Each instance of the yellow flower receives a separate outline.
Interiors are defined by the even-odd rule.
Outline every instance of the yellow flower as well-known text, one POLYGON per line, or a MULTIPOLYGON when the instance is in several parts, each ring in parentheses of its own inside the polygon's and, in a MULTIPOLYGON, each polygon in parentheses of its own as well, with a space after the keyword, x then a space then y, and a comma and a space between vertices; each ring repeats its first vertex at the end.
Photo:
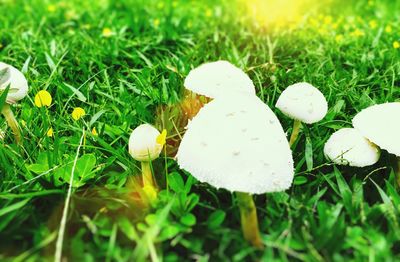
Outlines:
POLYGON ((102 36, 107 38, 111 37, 114 33, 110 28, 104 28, 102 31, 102 36))
POLYGON ((49 137, 53 137, 53 128, 50 128, 47 132, 46 136, 47 135, 49 137))
POLYGON ((324 23, 327 24, 331 24, 333 20, 332 16, 327 16, 325 17, 324 18, 324 23))
POLYGON ((164 145, 166 142, 166 137, 167 133, 166 129, 163 129, 163 130, 160 135, 156 138, 156 142, 161 145, 164 145))
POLYGON ((50 93, 48 91, 44 90, 40 90, 35 96, 34 101, 35 105, 40 108, 40 107, 45 106, 50 106, 52 101, 52 97, 50 93))
POLYGON ((75 107, 77 108, 74 108, 72 114, 71 114, 73 119, 76 120, 78 120, 85 115, 85 110, 79 107, 75 107))
POLYGON ((378 25, 376 20, 372 20, 369 22, 369 26, 373 29, 375 29, 378 25))
POLYGON ((398 49, 400 48, 400 42, 398 41, 394 41, 393 44, 393 48, 398 49))
POLYGON ((97 131, 95 127, 94 126, 91 132, 93 136, 98 136, 98 135, 97 131))
POLYGON ((56 10, 56 6, 52 4, 51 4, 47 6, 47 11, 51 13, 55 12, 56 10))
POLYGON ((153 25, 156 27, 158 27, 160 23, 160 19, 157 18, 153 20, 153 25))
POLYGON ((211 17, 212 15, 212 10, 211 9, 207 9, 205 15, 207 17, 211 17))
POLYGON ((341 42, 343 39, 343 35, 341 34, 339 34, 335 36, 335 41, 337 42, 341 42))
POLYGON ((356 37, 360 37, 365 35, 364 32, 359 29, 357 29, 351 33, 351 35, 356 37))
POLYGON ((385 32, 387 33, 391 33, 392 31, 392 27, 389 25, 388 24, 385 28, 385 32))

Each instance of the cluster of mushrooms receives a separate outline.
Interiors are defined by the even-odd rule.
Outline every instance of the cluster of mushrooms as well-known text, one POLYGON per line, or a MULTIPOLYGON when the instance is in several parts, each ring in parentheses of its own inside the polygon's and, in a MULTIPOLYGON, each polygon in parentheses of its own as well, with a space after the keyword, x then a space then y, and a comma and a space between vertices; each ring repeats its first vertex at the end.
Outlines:
MULTIPOLYGON (((186 89, 198 95, 206 97, 210 102, 206 103, 189 122, 178 149, 176 157, 179 166, 193 175, 199 181, 234 192, 240 211, 242 229, 245 239, 258 248, 263 246, 259 231, 256 207, 252 195, 283 191, 291 186, 294 175, 294 167, 291 147, 297 140, 302 124, 313 124, 323 119, 327 113, 328 107, 326 99, 318 89, 307 83, 298 83, 285 88, 275 105, 282 113, 295 120, 289 141, 277 117, 265 103, 257 97, 253 82, 243 71, 226 61, 217 61, 204 64, 192 70, 186 78, 184 84, 186 89)), ((380 156, 380 148, 396 156, 396 182, 400 187, 400 140, 398 136, 400 121, 392 119, 400 116, 400 101, 370 106, 357 114, 352 121, 354 128, 343 128, 331 135, 324 147, 324 153, 327 158, 336 164, 362 167, 375 164, 380 156)), ((159 156, 166 142, 167 134, 164 129, 161 133, 150 124, 142 124, 133 130, 129 140, 129 152, 133 158, 141 162, 143 191, 150 202, 156 200, 158 189, 151 163, 159 156)), ((11 65, 0 62, 0 98, 7 91, 5 102, 0 103, 1 111, 16 137, 17 144, 21 142, 21 132, 10 106, 25 97, 28 92, 28 84, 23 74, 11 65)))

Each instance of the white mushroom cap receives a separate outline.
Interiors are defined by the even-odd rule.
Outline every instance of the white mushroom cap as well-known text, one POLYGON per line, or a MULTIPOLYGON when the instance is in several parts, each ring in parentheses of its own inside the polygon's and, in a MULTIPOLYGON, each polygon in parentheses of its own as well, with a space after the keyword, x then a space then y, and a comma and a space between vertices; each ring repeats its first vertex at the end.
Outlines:
POLYGON ((378 147, 369 141, 359 133, 356 129, 352 128, 344 128, 333 133, 326 143, 324 147, 324 153, 327 158, 337 164, 342 165, 346 165, 358 167, 363 167, 375 164, 379 159, 380 155, 380 151, 378 147))
POLYGON ((210 98, 222 97, 232 93, 255 94, 255 88, 251 79, 240 69, 226 61, 218 61, 214 62, 206 63, 190 71, 184 82, 185 88, 198 94, 206 96, 210 98))
POLYGON ((1 62, 0 63, 0 71, 8 67, 10 75, 9 79, 0 86, 0 92, 6 89, 7 86, 10 85, 10 87, 9 91, 7 95, 6 102, 9 104, 13 104, 22 99, 27 95, 28 91, 28 83, 24 75, 18 70, 14 67, 5 63, 1 62))
POLYGON ((152 126, 148 124, 142 124, 134 129, 129 139, 129 152, 133 158, 139 161, 149 161, 158 158, 160 154, 164 144, 162 143, 158 143, 157 139, 160 135, 160 133, 157 129, 152 126))
POLYGON ((311 124, 319 121, 323 119, 327 113, 328 107, 327 102, 323 94, 316 88, 310 84, 305 82, 300 82, 302 83, 297 83, 290 86, 285 89, 280 96, 275 106, 282 111, 285 115, 293 119, 298 120, 302 122, 307 124, 311 124))
POLYGON ((178 149, 177 160, 180 167, 188 171, 201 182, 206 182, 218 188, 224 188, 231 191, 245 192, 253 194, 259 194, 286 190, 291 186, 294 172, 292 154, 281 124, 271 109, 255 96, 241 96, 234 95, 216 99, 204 106, 188 125, 187 130, 178 149))
POLYGON ((400 157, 400 102, 391 102, 393 103, 388 103, 371 106, 361 111, 354 117, 352 122, 354 127, 364 136, 382 149, 386 150, 390 153, 400 157))

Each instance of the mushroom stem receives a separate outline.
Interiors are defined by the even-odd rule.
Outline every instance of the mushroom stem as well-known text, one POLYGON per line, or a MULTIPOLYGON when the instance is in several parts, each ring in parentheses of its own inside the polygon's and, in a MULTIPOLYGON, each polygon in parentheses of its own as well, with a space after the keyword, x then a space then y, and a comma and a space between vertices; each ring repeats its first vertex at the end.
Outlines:
POLYGON ((290 147, 294 144, 298 137, 301 126, 301 121, 297 120, 295 120, 293 126, 292 132, 289 143, 290 145, 290 147))
POLYGON ((156 191, 157 187, 154 182, 152 173, 150 163, 149 161, 142 161, 141 163, 142 175, 143 183, 143 187, 150 187, 155 189, 156 191))
POLYGON ((251 243, 254 246, 261 249, 263 245, 260 235, 258 222, 257 213, 255 205, 253 198, 250 194, 241 192, 236 192, 236 196, 237 198, 240 211, 242 231, 245 239, 251 243))
POLYGON ((396 163, 395 178, 398 189, 400 189, 400 157, 396 157, 396 163))
POLYGON ((21 140, 21 135, 20 128, 16 119, 13 113, 9 104, 5 103, 2 108, 1 112, 4 116, 8 125, 9 125, 13 132, 16 140, 17 144, 20 144, 21 140))

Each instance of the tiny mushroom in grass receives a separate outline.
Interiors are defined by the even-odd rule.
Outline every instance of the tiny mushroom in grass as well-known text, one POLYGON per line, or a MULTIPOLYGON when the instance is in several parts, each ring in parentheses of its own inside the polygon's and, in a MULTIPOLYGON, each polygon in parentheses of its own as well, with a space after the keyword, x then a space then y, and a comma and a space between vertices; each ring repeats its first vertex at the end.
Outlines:
POLYGON ((262 242, 260 237, 256 210, 252 195, 286 190, 291 186, 294 172, 292 154, 281 124, 271 109, 255 96, 230 95, 216 99, 204 106, 188 125, 177 153, 177 160, 180 167, 188 171, 201 182, 206 182, 218 188, 222 188, 235 192, 240 209, 242 230, 245 238, 255 246, 262 247, 262 242))
POLYGON ((245 73, 240 69, 226 61, 217 61, 203 64, 196 68, 190 71, 184 82, 185 88, 193 92, 210 98, 223 97, 232 93, 238 93, 255 95, 255 88, 253 83, 246 73, 245 73))
POLYGON ((366 138, 381 148, 396 156, 397 163, 396 170, 396 179, 398 187, 400 188, 400 132, 399 134, 400 126, 400 102, 391 102, 382 104, 374 105, 363 110, 354 117, 352 122, 355 129, 356 129, 366 138))
POLYGON ((293 130, 290 139, 290 146, 292 146, 296 140, 300 131, 301 123, 312 124, 322 120, 326 115, 328 108, 327 102, 323 94, 316 88, 310 84, 305 82, 302 82, 291 85, 284 90, 277 101, 276 106, 283 113, 294 120, 293 130))
POLYGON ((130 136, 129 141, 129 152, 132 157, 136 160, 141 162, 143 185, 144 190, 152 193, 148 195, 154 195, 157 189, 156 183, 154 181, 150 163, 152 161, 159 157, 166 140, 166 133, 165 129, 161 134, 157 129, 152 126, 148 124, 142 124, 134 129, 130 136))
POLYGON ((16 142, 20 143, 22 138, 19 125, 10 107, 11 104, 14 104, 25 97, 28 91, 28 83, 22 72, 21 72, 12 66, 2 62, 0 62, 0 93, 6 90, 7 87, 9 87, 5 103, 3 105, 1 111, 6 119, 7 123, 13 131, 15 136, 16 142))
POLYGON ((359 133, 360 132, 353 128, 342 128, 331 135, 324 147, 324 153, 327 158, 332 161, 336 164, 343 165, 347 165, 357 167, 363 167, 375 164, 379 160, 380 154, 380 149, 375 145, 369 141, 359 133))

